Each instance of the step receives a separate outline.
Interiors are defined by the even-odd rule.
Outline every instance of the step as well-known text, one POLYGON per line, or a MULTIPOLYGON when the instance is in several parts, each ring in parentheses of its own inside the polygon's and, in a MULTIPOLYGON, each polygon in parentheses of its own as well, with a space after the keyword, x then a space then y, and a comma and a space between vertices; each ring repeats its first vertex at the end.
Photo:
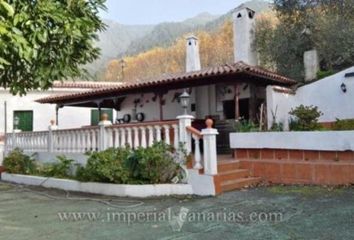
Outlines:
POLYGON ((220 179, 222 182, 226 181, 235 180, 237 179, 249 177, 250 173, 249 170, 245 169, 236 169, 234 170, 226 171, 219 174, 220 178, 220 179))
POLYGON ((240 165, 240 162, 235 160, 231 161, 218 161, 218 172, 221 173, 230 171, 234 170, 239 169, 240 165))
POLYGON ((238 190, 246 187, 250 187, 256 184, 262 180, 259 178, 252 177, 248 178, 243 178, 235 180, 226 181, 221 183, 221 190, 224 192, 235 190, 238 190))

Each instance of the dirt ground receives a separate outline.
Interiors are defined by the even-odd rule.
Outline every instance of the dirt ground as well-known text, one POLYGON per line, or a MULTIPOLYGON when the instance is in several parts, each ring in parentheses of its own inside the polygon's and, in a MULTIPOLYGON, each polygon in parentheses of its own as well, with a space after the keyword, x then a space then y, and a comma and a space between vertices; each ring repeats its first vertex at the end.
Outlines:
POLYGON ((282 187, 278 186, 231 192, 217 197, 204 198, 190 197, 176 197, 153 199, 130 199, 88 195, 38 188, 32 188, 0 182, 0 239, 37 239, 69 240, 74 239, 201 239, 252 239, 259 240, 274 239, 319 239, 323 240, 336 239, 354 239, 354 188, 331 189, 316 187, 282 187))

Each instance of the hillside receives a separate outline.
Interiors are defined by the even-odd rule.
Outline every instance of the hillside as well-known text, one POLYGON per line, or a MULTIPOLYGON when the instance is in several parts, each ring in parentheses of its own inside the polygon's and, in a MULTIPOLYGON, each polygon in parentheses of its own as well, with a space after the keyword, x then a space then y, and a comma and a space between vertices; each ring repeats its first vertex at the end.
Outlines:
MULTIPOLYGON (((117 59, 128 56, 133 56, 157 47, 167 48, 173 45, 177 39, 186 34, 192 32, 214 32, 219 30, 227 20, 231 19, 231 15, 232 9, 229 12, 221 16, 216 16, 209 13, 201 13, 196 16, 181 22, 167 22, 155 25, 123 25, 112 21, 106 20, 105 22, 108 26, 107 30, 99 34, 100 41, 96 45, 101 48, 101 58, 93 63, 87 66, 88 71, 97 77, 95 78, 101 78, 99 75, 103 72, 110 60, 117 59)), ((269 8, 269 3, 259 0, 251 0, 253 1, 246 2, 245 5, 259 12, 269 8)))

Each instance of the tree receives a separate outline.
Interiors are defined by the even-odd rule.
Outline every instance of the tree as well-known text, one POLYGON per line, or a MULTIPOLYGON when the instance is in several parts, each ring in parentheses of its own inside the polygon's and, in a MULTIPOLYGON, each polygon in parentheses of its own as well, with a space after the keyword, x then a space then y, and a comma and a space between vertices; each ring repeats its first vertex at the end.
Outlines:
MULTIPOLYGON (((124 70, 124 81, 130 82, 139 80, 140 81, 150 80, 155 77, 158 77, 164 74, 185 72, 186 37, 190 34, 186 34, 186 35, 177 39, 172 46, 166 47, 156 47, 134 56, 129 56, 125 58, 127 66, 124 70)), ((196 34, 199 40, 201 63, 203 67, 209 67, 221 64, 229 63, 233 61, 233 36, 232 21, 226 21, 217 31, 211 32, 200 31, 196 34)), ((118 64, 113 64, 118 60, 112 60, 107 66, 105 70, 105 76, 102 80, 115 80, 120 75, 121 69, 118 64)))
POLYGON ((352 13, 354 10, 354 2, 351 0, 340 0, 336 1, 326 0, 274 0, 275 15, 267 18, 261 17, 257 19, 256 42, 256 47, 261 56, 262 66, 274 65, 277 71, 284 75, 291 77, 300 81, 303 79, 304 66, 303 65, 303 55, 305 51, 315 48, 319 53, 321 64, 321 70, 326 71, 338 71, 354 64, 354 17, 352 13))
POLYGON ((105 26, 98 15, 100 9, 105 9, 105 0, 43 0, 39 1, 17 0, 0 0, 0 86, 7 88, 14 94, 24 94, 31 89, 47 89, 52 86, 53 81, 79 77, 85 72, 82 66, 87 63, 91 62, 99 56, 99 49, 94 46, 94 43, 97 38, 96 32, 104 30, 105 26))

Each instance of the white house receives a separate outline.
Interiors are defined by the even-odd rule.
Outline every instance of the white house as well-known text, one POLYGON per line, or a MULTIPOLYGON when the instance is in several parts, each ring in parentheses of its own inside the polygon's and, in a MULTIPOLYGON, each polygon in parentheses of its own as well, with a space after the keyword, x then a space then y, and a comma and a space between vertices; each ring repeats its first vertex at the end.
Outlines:
MULTIPOLYGON (((334 122, 336 118, 354 119, 354 112, 351 102, 354 95, 354 67, 324 79, 297 88, 296 81, 259 67, 256 52, 253 47, 255 18, 255 11, 242 6, 235 10, 233 17, 235 37, 234 63, 207 68, 203 68, 200 63, 198 38, 192 36, 188 37, 186 43, 186 72, 177 74, 166 74, 148 82, 138 82, 120 85, 100 86, 94 89, 75 89, 80 91, 57 90, 66 94, 35 93, 30 97, 38 103, 30 102, 28 107, 18 106, 17 100, 8 114, 11 119, 15 111, 42 108, 42 113, 33 112, 33 119, 42 123, 34 123, 33 130, 44 130, 56 114, 56 109, 60 109, 58 119, 60 129, 52 128, 45 132, 29 132, 8 134, 6 138, 6 151, 19 147, 48 159, 49 154, 82 154, 88 151, 103 150, 109 147, 123 147, 127 144, 134 148, 151 146, 155 142, 163 141, 178 148, 180 143, 184 144, 188 153, 194 155, 194 168, 190 175, 194 194, 212 186, 208 194, 214 194, 246 186, 259 180, 254 175, 270 174, 273 180, 283 183, 321 183, 342 184, 354 181, 351 173, 347 179, 331 179, 332 173, 331 167, 340 167, 339 174, 354 168, 354 162, 347 165, 337 161, 348 159, 353 162, 354 148, 351 144, 353 136, 353 132, 337 133, 253 133, 248 135, 231 134, 234 130, 232 124, 241 117, 254 121, 268 122, 268 128, 272 123, 274 113, 278 122, 282 122, 287 126, 290 109, 301 104, 318 106, 324 114, 319 121, 325 123, 334 122), (111 121, 105 116, 99 127, 94 124, 90 117, 92 109, 100 112, 104 109, 111 109, 111 121), (330 138, 323 142, 318 140, 327 136, 341 138, 340 144, 333 144, 330 138), (231 148, 236 149, 233 159, 229 154, 226 162, 221 160, 226 158, 216 155, 222 153, 231 153, 231 148), (280 174, 286 175, 296 174, 290 178, 279 179, 280 174), (324 171, 319 158, 328 162, 324 171), (252 161, 242 166, 242 161, 253 157, 252 161), (305 144, 308 139, 315 143, 315 147, 305 144), (262 170, 253 166, 259 163, 263 166, 262 170), (318 167, 318 171, 305 175, 318 167), (284 166, 289 167, 290 171, 284 171, 284 166)), ((307 80, 313 80, 318 64, 316 51, 311 51, 304 54, 304 60, 307 80)), ((6 125, 12 125, 13 120, 8 120, 6 125)), ((11 128, 7 126, 9 133, 11 128)))
POLYGON ((42 105, 34 101, 40 98, 65 94, 76 93, 112 86, 118 86, 122 83, 96 82, 82 82, 78 81, 74 82, 61 82, 55 81, 52 89, 45 91, 34 90, 29 92, 24 96, 13 96, 7 89, 0 88, 0 141, 6 132, 12 132, 15 122, 14 120, 17 115, 18 119, 18 129, 25 131, 40 131, 47 130, 51 119, 59 123, 59 128, 74 128, 80 126, 91 125, 96 113, 90 109, 74 108, 56 109, 56 106, 52 105, 42 105))

